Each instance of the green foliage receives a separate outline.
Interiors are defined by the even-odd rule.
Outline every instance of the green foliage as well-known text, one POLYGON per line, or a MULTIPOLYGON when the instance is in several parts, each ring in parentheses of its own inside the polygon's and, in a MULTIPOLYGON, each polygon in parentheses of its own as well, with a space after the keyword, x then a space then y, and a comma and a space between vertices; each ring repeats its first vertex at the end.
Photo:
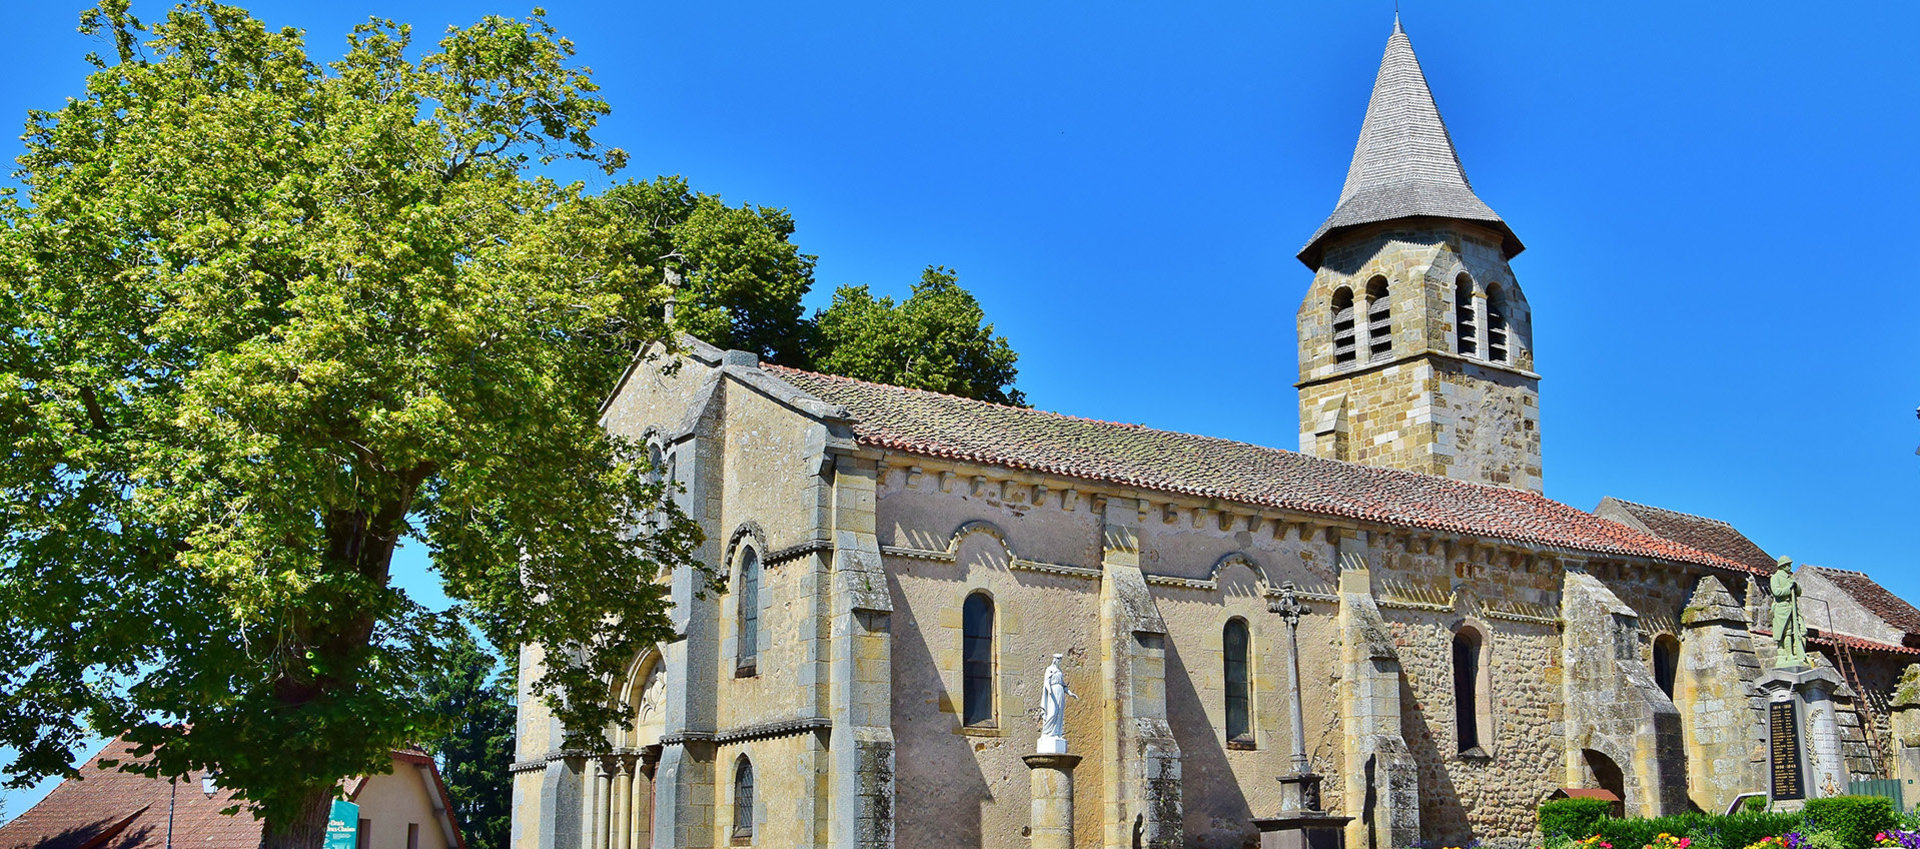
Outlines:
POLYGON ((1783 835, 1792 832, 1800 827, 1800 814, 1792 812, 1765 812, 1763 802, 1762 809, 1756 810, 1751 806, 1746 810, 1725 816, 1701 815, 1707 827, 1720 834, 1722 845, 1728 849, 1743 849, 1764 838, 1783 835))
POLYGON ((1742 802, 1742 806, 1745 812, 1752 813, 1764 812, 1768 805, 1766 798, 1759 796, 1748 796, 1742 802))
POLYGON ((1899 821, 1890 799, 1871 796, 1838 796, 1808 800, 1802 812, 1808 831, 1815 834, 1832 835, 1841 845, 1841 849, 1865 849, 1874 845, 1875 834, 1898 827, 1899 821))
POLYGON ((1601 799, 1585 798, 1569 798, 1544 801, 1537 808, 1540 835, 1547 840, 1578 840, 1595 834, 1598 822, 1612 811, 1612 803, 1601 799))
MULTIPOLYGON (((544 645, 545 668, 532 690, 573 730, 622 722, 605 684, 644 646, 670 636, 660 572, 691 564, 699 532, 644 475, 644 451, 600 428, 597 405, 633 351, 667 338, 657 292, 607 270, 606 255, 564 228, 591 211, 578 189, 528 175, 529 168, 568 156, 616 169, 624 157, 590 137, 607 104, 538 11, 525 20, 490 17, 416 49, 407 26, 377 20, 355 28, 339 61, 312 61, 297 30, 271 31, 238 8, 195 0, 148 27, 120 0, 102 0, 83 27, 116 49, 58 111, 30 113, 16 177, 22 192, 0 197, 0 416, 8 447, 0 484, 0 742, 20 752, 6 770, 12 787, 70 769, 78 740, 128 729, 146 772, 170 776, 212 766, 265 817, 267 846, 318 845, 316 820, 341 777, 382 767, 390 747, 424 736, 435 718, 412 694, 459 625, 423 610, 388 581, 394 543, 409 533, 424 540, 449 595, 467 603, 495 646, 544 645)), ((575 730, 568 746, 605 746, 599 734, 575 730)))
POLYGON ((1652 844, 1661 833, 1690 838, 1699 849, 1743 849, 1764 837, 1786 834, 1801 827, 1801 816, 1796 813, 1743 812, 1730 815, 1687 813, 1654 818, 1604 819, 1597 824, 1595 832, 1618 849, 1631 849, 1652 844))
POLYGON ((617 289, 652 292, 662 302, 668 295, 664 282, 669 266, 684 277, 674 292, 676 328, 722 348, 753 351, 766 360, 806 368, 811 322, 804 319, 801 299, 811 288, 815 257, 803 254, 789 241, 795 224, 784 210, 762 207, 728 207, 716 196, 692 192, 680 177, 661 177, 653 181, 623 183, 566 211, 566 222, 560 229, 578 249, 593 254, 617 289))
POLYGON ((512 696, 514 685, 511 669, 497 672, 498 660, 462 629, 457 629, 444 654, 439 668, 422 681, 420 700, 437 722, 421 744, 436 760, 446 784, 454 815, 469 849, 507 849, 511 816, 511 775, 509 768, 515 754, 515 708, 512 696))
POLYGON ((839 288, 830 307, 818 314, 815 365, 822 371, 877 382, 956 395, 1005 404, 1025 405, 1024 394, 1010 387, 1017 374, 1016 355, 1004 337, 995 336, 976 299, 957 283, 957 274, 943 267, 928 267, 908 299, 896 306, 890 297, 874 298, 865 286, 839 288))

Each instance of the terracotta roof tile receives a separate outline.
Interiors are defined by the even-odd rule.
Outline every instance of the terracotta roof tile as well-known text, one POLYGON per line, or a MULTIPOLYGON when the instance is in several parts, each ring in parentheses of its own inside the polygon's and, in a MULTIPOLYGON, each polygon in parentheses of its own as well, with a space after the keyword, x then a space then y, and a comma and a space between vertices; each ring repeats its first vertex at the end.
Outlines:
POLYGON ((175 784, 98 765, 101 759, 132 761, 131 744, 116 738, 80 770, 80 778, 64 781, 36 805, 0 828, 0 849, 158 849, 166 845, 169 820, 169 796, 172 802, 172 842, 175 849, 255 849, 261 842, 261 824, 244 810, 232 816, 220 812, 235 803, 231 791, 218 788, 211 798, 203 794, 199 772, 175 784))
POLYGON ((1648 531, 1657 536, 1740 563, 1756 573, 1771 573, 1775 564, 1774 559, 1733 526, 1721 520, 1670 510, 1609 497, 1595 512, 1605 515, 1608 502, 1624 511, 1648 531))
POLYGON ((1872 614, 1894 627, 1910 635, 1920 635, 1920 610, 1894 594, 1862 572, 1807 565, 1803 568, 1815 570, 1872 614))
POLYGON ((763 366, 768 372, 827 403, 845 407, 854 418, 853 430, 859 442, 892 450, 1111 483, 1157 491, 1306 513, 1606 554, 1647 557, 1748 572, 1741 563, 1651 535, 1531 493, 1415 473, 1330 460, 1228 440, 1068 416, 773 366, 763 366))

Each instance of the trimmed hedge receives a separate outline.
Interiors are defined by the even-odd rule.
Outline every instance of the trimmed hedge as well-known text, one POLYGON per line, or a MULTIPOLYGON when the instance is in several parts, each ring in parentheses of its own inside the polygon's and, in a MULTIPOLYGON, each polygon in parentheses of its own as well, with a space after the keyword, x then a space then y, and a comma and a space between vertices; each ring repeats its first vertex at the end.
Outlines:
POLYGON ((1806 833, 1814 844, 1829 844, 1846 849, 1871 849, 1876 834, 1898 828, 1901 822, 1889 799, 1861 796, 1846 796, 1808 800, 1802 812, 1780 813, 1745 811, 1731 815, 1689 813, 1653 818, 1612 819, 1604 816, 1611 805, 1591 799, 1552 800, 1539 806, 1541 836, 1549 845, 1562 840, 1577 840, 1596 835, 1617 849, 1636 849, 1652 844, 1661 833, 1690 838, 1697 849, 1742 849, 1764 838, 1796 832, 1806 833))
POLYGON ((1546 841, 1583 839, 1596 833, 1597 824, 1610 813, 1613 803, 1601 799, 1589 798, 1567 798, 1542 802, 1538 808, 1539 830, 1546 841))
POLYGON ((1850 849, 1865 849, 1874 845, 1876 834, 1897 828, 1899 821, 1890 799, 1870 796, 1839 796, 1807 800, 1802 812, 1807 830, 1829 833, 1850 849))

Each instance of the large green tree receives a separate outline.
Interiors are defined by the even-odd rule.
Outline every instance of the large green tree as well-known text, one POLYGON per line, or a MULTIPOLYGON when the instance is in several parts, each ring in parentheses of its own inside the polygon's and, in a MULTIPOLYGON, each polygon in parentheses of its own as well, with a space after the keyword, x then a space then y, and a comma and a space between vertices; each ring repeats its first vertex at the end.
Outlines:
POLYGON ((396 539, 423 538, 449 595, 467 602, 496 645, 543 644, 546 670, 534 689, 576 730, 618 721, 605 684, 642 646, 670 636, 659 571, 688 564, 698 532, 642 473, 643 452, 599 427, 597 405, 631 352, 667 337, 656 293, 564 229, 583 204, 579 189, 532 175, 560 156, 617 168, 622 156, 591 138, 606 103, 538 11, 525 21, 491 17, 416 48, 407 27, 379 20, 355 28, 336 62, 311 60, 299 31, 269 29, 240 9, 196 0, 145 26, 118 0, 104 0, 82 22, 111 48, 64 107, 30 115, 14 193, 0 203, 0 425, 8 444, 0 475, 0 737, 21 753, 6 769, 13 785, 70 769, 74 745, 90 733, 126 733, 145 750, 135 767, 161 776, 214 766, 263 818, 268 849, 316 848, 337 778, 384 767, 389 747, 418 737, 433 723, 414 695, 454 625, 418 606, 389 581, 396 539))
POLYGON ((498 659, 462 629, 453 634, 437 668, 422 681, 420 699, 438 722, 420 742, 436 759, 446 784, 454 818, 462 832, 467 849, 507 849, 511 820, 511 765, 515 752, 516 720, 512 693, 513 679, 511 663, 503 670, 498 659))
POLYGON ((694 192, 681 177, 661 177, 651 181, 622 183, 571 208, 566 230, 582 244, 597 250, 604 265, 639 282, 665 286, 671 273, 680 279, 672 291, 662 289, 657 296, 675 301, 675 328, 723 348, 753 351, 769 361, 805 367, 812 324, 804 318, 801 300, 811 287, 815 257, 803 253, 790 241, 795 223, 786 210, 756 206, 728 207, 718 196, 694 192))
POLYGON ((866 286, 840 287, 831 305, 816 317, 814 363, 821 371, 877 382, 922 389, 1007 404, 1025 405, 1024 393, 1014 388, 1016 355, 1004 336, 997 336, 974 296, 959 285, 956 273, 943 267, 928 267, 909 298, 896 305, 890 297, 873 297, 866 286))

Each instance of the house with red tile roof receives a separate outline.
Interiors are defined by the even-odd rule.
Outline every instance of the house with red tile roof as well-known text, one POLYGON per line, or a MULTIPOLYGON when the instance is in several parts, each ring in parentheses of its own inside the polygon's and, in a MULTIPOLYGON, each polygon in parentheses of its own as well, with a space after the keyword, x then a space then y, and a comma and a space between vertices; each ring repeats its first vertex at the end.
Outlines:
MULTIPOLYGON (((515 772, 513 849, 646 849, 671 846, 894 847, 1242 847, 1314 811, 1354 849, 1436 845, 1532 845, 1536 804, 1554 795, 1611 794, 1630 815, 1717 809, 1768 785, 1767 706, 1757 688, 1776 652, 1753 612, 1774 561, 1728 524, 1612 500, 1595 514, 1544 497, 1531 311, 1511 263, 1524 246, 1469 184, 1406 32, 1393 28, 1340 198, 1298 256, 1312 271, 1297 318, 1301 428, 1297 451, 1003 405, 781 367, 689 338, 636 359, 602 408, 607 430, 641 445, 705 537, 698 568, 662 575, 678 638, 641 651, 611 685, 631 721, 602 732, 609 755, 587 758, 538 698, 522 693, 515 772)), ((1886 774, 1885 760, 1862 756, 1824 768, 1810 792, 1886 774)), ((1125 368, 1126 340, 1089 332, 1088 368, 1125 368)), ((1865 694, 1848 689, 1830 703, 1860 729, 1865 694)), ((519 667, 524 688, 539 674, 544 648, 525 646, 519 667)))
MULTIPOLYGON (((36 805, 0 827, 0 849, 255 849, 261 844, 262 827, 231 790, 219 786, 218 777, 199 772, 170 781, 120 770, 116 764, 136 762, 133 744, 116 738, 79 769, 78 775, 59 784, 36 805)), ((342 782, 342 798, 358 805, 358 849, 466 849, 460 832, 450 813, 450 800, 432 757, 417 749, 394 750, 391 772, 357 777, 342 782)))

